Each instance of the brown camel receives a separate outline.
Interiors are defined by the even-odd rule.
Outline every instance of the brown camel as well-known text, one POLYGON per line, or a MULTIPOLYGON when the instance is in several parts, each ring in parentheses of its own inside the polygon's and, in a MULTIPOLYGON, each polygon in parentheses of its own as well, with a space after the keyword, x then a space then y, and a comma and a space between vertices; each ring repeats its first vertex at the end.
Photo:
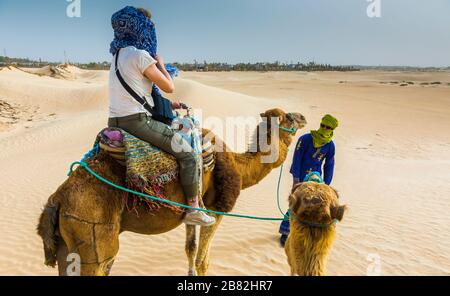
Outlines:
MULTIPOLYGON (((138 205, 135 212, 128 211, 125 206, 126 193, 103 183, 91 175, 84 168, 77 168, 69 178, 50 197, 40 218, 37 232, 43 238, 45 257, 45 264, 54 267, 58 264, 59 274, 65 276, 68 267, 67 256, 74 253, 79 255, 81 266, 80 275, 108 275, 119 248, 119 234, 126 231, 149 235, 168 232, 182 224, 183 215, 162 206, 156 213, 149 213, 145 205, 138 205)), ((224 152, 215 152, 216 164, 213 172, 206 172, 203 177, 203 204, 208 209, 226 212, 231 211, 241 190, 256 184, 269 174, 271 170, 279 166, 285 161, 294 133, 284 129, 301 129, 307 122, 300 113, 286 113, 279 109, 273 109, 261 114, 262 118, 276 118, 278 122, 276 129, 280 139, 271 144, 271 119, 267 120, 267 130, 258 126, 255 132, 256 139, 263 139, 278 152, 276 160, 270 163, 264 163, 263 158, 275 151, 267 152, 258 145, 255 152, 236 153, 227 151, 226 146, 205 130, 215 147, 223 146, 224 152)), ((186 227, 186 252, 189 263, 189 274, 205 275, 209 264, 209 250, 211 242, 223 216, 215 214, 217 221, 213 226, 201 227, 198 252, 196 238, 196 229, 193 225, 186 227)), ((107 154, 101 151, 88 165, 100 175, 118 185, 125 186, 125 169, 107 154)), ((177 181, 165 185, 165 195, 175 202, 186 203, 181 185, 177 181)))
POLYGON ((331 187, 324 184, 313 182, 306 182, 295 185, 289 198, 289 204, 291 211, 290 221, 291 229, 290 233, 286 242, 285 249, 291 269, 291 275, 310 276, 322 276, 326 274, 326 263, 328 255, 335 237, 336 231, 335 221, 341 221, 346 210, 346 205, 339 205, 338 196, 337 192, 331 187))

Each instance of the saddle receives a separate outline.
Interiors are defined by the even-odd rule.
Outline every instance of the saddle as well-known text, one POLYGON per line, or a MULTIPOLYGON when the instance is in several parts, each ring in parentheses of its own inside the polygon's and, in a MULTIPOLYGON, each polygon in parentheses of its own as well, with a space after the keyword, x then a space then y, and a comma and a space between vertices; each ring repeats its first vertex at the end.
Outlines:
MULTIPOLYGON (((164 185, 179 178, 179 167, 176 158, 172 155, 163 151, 147 142, 144 141, 119 128, 105 128, 97 135, 96 142, 100 150, 107 153, 121 165, 126 167, 126 183, 127 187, 135 191, 144 193, 164 199, 168 199, 164 194, 164 185)), ((201 156, 203 173, 213 170, 215 165, 215 156, 213 146, 210 141, 203 143, 201 156)), ((139 202, 145 202, 151 210, 156 210, 162 206, 169 208, 176 212, 183 212, 184 210, 176 206, 151 200, 134 195, 133 194, 132 205, 133 210, 139 202)))
MULTIPOLYGON (((147 142, 143 141, 136 137, 118 128, 105 128, 98 134, 97 140, 100 149, 104 151, 114 158, 120 165, 126 166, 127 152, 129 152, 128 158, 129 157, 133 156, 127 148, 125 141, 133 143, 140 148, 136 152, 139 154, 147 152, 156 154, 154 159, 167 158, 176 163, 170 166, 178 168, 175 157, 163 151, 147 142)), ((202 156, 203 172, 213 171, 215 162, 213 145, 210 140, 203 142, 202 145, 202 156)))

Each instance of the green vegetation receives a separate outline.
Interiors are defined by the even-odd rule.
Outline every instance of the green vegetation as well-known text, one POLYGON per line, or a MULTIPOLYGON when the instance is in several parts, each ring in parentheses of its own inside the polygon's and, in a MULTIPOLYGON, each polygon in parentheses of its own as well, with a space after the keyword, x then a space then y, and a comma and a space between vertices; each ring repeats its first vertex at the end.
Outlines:
POLYGON ((94 70, 109 70, 111 64, 105 61, 101 63, 92 62, 87 64, 77 64, 75 65, 83 69, 94 70))
MULTIPOLYGON (((176 66, 182 71, 189 71, 208 72, 213 71, 217 72, 228 71, 255 71, 259 72, 280 71, 355 71, 377 69, 375 70, 396 71, 401 70, 414 71, 443 71, 450 70, 450 67, 446 68, 437 68, 431 67, 425 68, 405 67, 361 66, 357 65, 353 66, 335 66, 328 64, 318 64, 314 62, 304 63, 293 63, 269 62, 245 63, 232 64, 217 62, 206 62, 200 63, 195 61, 192 63, 180 63, 176 62, 172 64, 176 66)), ((37 68, 49 65, 56 66, 62 62, 49 62, 40 60, 38 61, 25 58, 13 58, 0 56, 0 67, 9 65, 26 68, 28 67, 37 68)), ((102 62, 78 63, 69 63, 83 69, 96 70, 109 70, 110 66, 110 62, 102 62)), ((400 83, 393 81, 389 83, 395 84, 400 83)), ((411 81, 406 83, 413 84, 411 81)))
MULTIPOLYGON (((53 62, 49 62, 40 60, 39 61, 31 60, 27 58, 11 58, 3 56, 0 56, 0 67, 5 66, 10 66, 10 65, 23 68, 38 68, 50 65, 55 66, 62 63, 53 62)), ((93 62, 86 64, 76 63, 72 64, 82 69, 97 70, 109 70, 110 64, 106 61, 101 63, 93 62)))
MULTIPOLYGON (((261 72, 274 71, 359 71, 359 69, 349 66, 334 66, 327 64, 317 64, 313 62, 305 64, 301 63, 289 64, 277 62, 271 63, 240 63, 236 64, 218 63, 210 63, 206 62, 200 63, 173 63, 182 71, 202 71, 206 72, 211 71, 257 71, 261 72)), ((13 65, 19 67, 31 67, 36 68, 48 65, 56 65, 60 63, 54 63, 39 61, 35 61, 28 59, 9 58, 0 56, 0 66, 4 66, 13 65)), ((111 67, 109 62, 103 61, 105 62, 93 62, 85 64, 79 63, 71 63, 74 65, 83 69, 96 70, 107 70, 111 67)))
POLYGON ((256 71, 260 72, 277 71, 359 71, 359 69, 349 66, 334 66, 327 64, 317 64, 313 62, 305 64, 301 63, 291 64, 277 62, 271 63, 240 63, 236 64, 218 63, 209 63, 205 61, 201 63, 196 62, 192 63, 173 63, 182 71, 192 71, 207 72, 212 71, 216 72, 233 71, 256 71))

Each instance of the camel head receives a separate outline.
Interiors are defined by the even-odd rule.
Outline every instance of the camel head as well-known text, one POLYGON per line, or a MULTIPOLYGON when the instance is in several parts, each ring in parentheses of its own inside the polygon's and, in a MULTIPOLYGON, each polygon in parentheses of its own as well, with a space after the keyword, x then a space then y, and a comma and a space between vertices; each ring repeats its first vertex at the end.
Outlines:
MULTIPOLYGON (((307 123, 306 119, 302 114, 298 113, 286 113, 282 110, 278 108, 274 108, 266 111, 266 112, 260 114, 261 117, 267 121, 268 126, 268 130, 270 130, 271 120, 273 118, 277 118, 278 124, 281 128, 296 131, 304 127, 307 123)), ((281 129, 279 133, 286 133, 290 134, 295 135, 295 132, 289 132, 285 130, 281 129)))
POLYGON ((292 189, 292 192, 289 198, 289 205, 293 215, 298 218, 299 222, 308 222, 316 224, 331 225, 336 220, 341 221, 346 210, 347 209, 345 205, 339 205, 339 199, 337 191, 328 185, 315 182, 305 182, 299 183, 292 189))
POLYGON ((321 276, 326 274, 326 269, 327 257, 335 237, 336 231, 334 224, 335 220, 341 221, 347 206, 339 205, 338 194, 333 188, 325 184, 310 181, 296 184, 293 188, 289 200, 289 204, 291 212, 291 231, 287 240, 285 248, 292 275, 309 276, 321 276))

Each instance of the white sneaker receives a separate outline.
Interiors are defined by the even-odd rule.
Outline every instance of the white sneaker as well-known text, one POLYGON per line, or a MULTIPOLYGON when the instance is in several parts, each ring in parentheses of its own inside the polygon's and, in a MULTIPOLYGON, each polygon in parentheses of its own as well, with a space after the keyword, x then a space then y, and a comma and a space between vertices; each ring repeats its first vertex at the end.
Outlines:
POLYGON ((208 215, 204 212, 196 210, 191 212, 186 213, 185 217, 183 220, 184 223, 188 225, 192 225, 209 226, 213 225, 216 221, 216 219, 215 218, 208 215))

